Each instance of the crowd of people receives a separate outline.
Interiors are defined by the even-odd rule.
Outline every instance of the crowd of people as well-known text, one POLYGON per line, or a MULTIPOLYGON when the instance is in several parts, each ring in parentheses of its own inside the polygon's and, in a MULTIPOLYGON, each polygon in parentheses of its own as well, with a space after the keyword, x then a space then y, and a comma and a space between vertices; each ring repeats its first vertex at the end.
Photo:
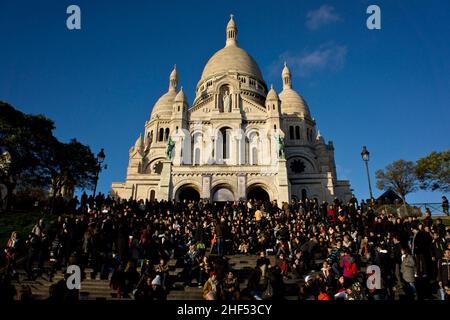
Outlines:
MULTIPOLYGON (((24 268, 30 280, 44 274, 51 282, 56 273, 70 265, 78 265, 83 272, 83 277, 109 279, 111 288, 117 297, 131 297, 137 300, 165 300, 175 281, 180 280, 187 286, 197 285, 202 288, 203 298, 208 300, 281 299, 293 294, 301 300, 336 300, 395 299, 401 297, 407 299, 450 299, 450 228, 443 225, 442 218, 432 218, 429 209, 422 220, 416 217, 399 217, 374 210, 373 203, 359 202, 354 196, 346 204, 336 199, 331 203, 319 202, 315 199, 292 200, 279 206, 277 201, 245 200, 232 203, 211 203, 204 201, 151 201, 115 200, 101 193, 95 198, 83 194, 80 200, 74 198, 66 202, 58 201, 55 212, 60 214, 53 220, 40 219, 25 238, 13 231, 5 249, 7 268, 0 284, 0 296, 12 296, 11 279, 17 278, 17 256, 24 256, 24 268), (257 256, 256 264, 248 275, 241 275, 228 264, 226 257, 235 254, 257 256), (368 287, 365 267, 376 264, 380 270, 380 286, 368 287), (184 270, 174 279, 169 274, 168 261, 172 259, 184 270), (89 275, 85 270, 93 270, 89 275)), ((65 287, 65 281, 61 280, 51 285, 49 295, 53 300, 77 299, 76 295, 65 287)), ((24 297, 31 297, 26 288, 22 288, 24 297)))

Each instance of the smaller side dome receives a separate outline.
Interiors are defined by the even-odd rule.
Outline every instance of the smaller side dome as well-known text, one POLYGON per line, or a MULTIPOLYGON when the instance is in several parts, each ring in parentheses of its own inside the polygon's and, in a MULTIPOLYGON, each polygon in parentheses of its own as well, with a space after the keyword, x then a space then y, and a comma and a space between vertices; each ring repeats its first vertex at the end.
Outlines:
POLYGON ((176 92, 172 90, 162 95, 154 105, 152 110, 151 117, 152 118, 157 114, 160 116, 170 115, 172 114, 172 110, 175 97, 177 93, 176 92))
POLYGON ((176 69, 176 64, 169 77, 170 82, 169 83, 169 88, 167 92, 161 96, 158 100, 154 105, 151 114, 151 118, 154 118, 156 115, 161 116, 170 116, 172 113, 173 104, 178 92, 178 75, 176 69))
POLYGON ((266 100, 274 100, 278 101, 279 99, 278 95, 274 89, 272 84, 270 89, 267 95, 266 100))
POLYGON ((174 102, 183 102, 181 103, 187 102, 187 98, 184 92, 183 87, 181 87, 180 91, 179 91, 174 100, 174 102))
POLYGON ((310 113, 308 105, 305 101, 297 92, 292 89, 288 88, 283 90, 279 95, 281 102, 281 109, 282 113, 289 114, 300 114, 306 117, 310 117, 310 113))

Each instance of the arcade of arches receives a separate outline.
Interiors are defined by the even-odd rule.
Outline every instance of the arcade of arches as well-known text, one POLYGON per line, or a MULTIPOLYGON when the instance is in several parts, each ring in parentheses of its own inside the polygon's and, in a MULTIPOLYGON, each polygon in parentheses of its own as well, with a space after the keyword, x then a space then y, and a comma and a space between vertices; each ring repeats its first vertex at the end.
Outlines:
MULTIPOLYGON (((233 202, 237 200, 234 194, 229 187, 225 186, 219 186, 213 190, 211 198, 212 202, 233 202)), ((200 197, 199 191, 192 185, 188 184, 180 187, 176 192, 175 199, 178 201, 191 200, 198 201, 200 197)), ((259 201, 271 201, 269 194, 262 185, 256 185, 254 186, 250 186, 247 191, 247 199, 259 201)))

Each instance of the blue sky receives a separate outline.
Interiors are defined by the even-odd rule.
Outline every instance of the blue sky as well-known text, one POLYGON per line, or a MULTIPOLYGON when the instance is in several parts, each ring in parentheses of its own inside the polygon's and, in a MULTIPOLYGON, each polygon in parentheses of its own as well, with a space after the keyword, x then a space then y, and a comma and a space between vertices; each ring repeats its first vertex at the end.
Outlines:
MULTIPOLYGON (((238 41, 257 61, 268 85, 272 83, 277 91, 281 90, 281 72, 283 60, 287 60, 293 75, 293 87, 306 98, 323 138, 333 141, 339 178, 349 179, 357 197, 368 197, 367 181, 360 154, 362 145, 366 145, 371 153, 370 165, 372 181, 375 185, 374 171, 397 159, 415 160, 434 150, 449 149, 450 59, 450 2, 442 0, 418 1, 258 1, 257 5, 252 1, 115 1, 97 0, 47 1, 0 0, 0 99, 27 113, 42 113, 55 120, 57 137, 65 142, 74 137, 98 152, 101 147, 105 148, 108 169, 100 174, 99 191, 107 192, 112 181, 124 181, 129 151, 149 117, 154 102, 167 90, 169 72, 176 63, 180 80, 191 103, 194 97, 194 88, 209 57, 224 46, 226 25, 230 12, 234 14, 239 30, 238 41), (66 7, 75 3, 81 7, 81 30, 71 31, 66 28, 66 7), (382 30, 366 29, 366 9, 372 3, 381 7, 382 30)), ((406 197, 411 202, 440 202, 441 193, 417 192, 406 197)), ((374 187, 375 195, 382 193, 374 187)))

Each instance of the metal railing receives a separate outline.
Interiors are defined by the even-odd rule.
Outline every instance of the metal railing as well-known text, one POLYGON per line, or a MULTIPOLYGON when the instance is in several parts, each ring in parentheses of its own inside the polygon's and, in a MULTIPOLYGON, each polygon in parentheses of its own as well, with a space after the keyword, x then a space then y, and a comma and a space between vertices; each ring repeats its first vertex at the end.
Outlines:
POLYGON ((377 205, 375 209, 376 213, 381 213, 383 210, 385 214, 392 214, 398 216, 424 216, 426 209, 429 209, 433 217, 446 216, 446 212, 445 214, 441 203, 410 203, 406 204, 387 204, 377 205))

